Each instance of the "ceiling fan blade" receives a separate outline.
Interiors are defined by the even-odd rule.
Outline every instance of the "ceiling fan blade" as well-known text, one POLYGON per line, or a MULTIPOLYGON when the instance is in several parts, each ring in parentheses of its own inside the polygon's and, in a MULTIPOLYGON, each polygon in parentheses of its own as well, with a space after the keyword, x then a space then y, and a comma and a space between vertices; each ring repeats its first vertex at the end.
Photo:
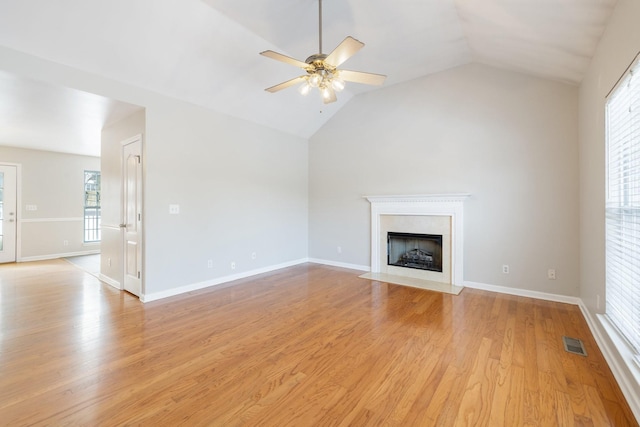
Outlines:
POLYGON ((309 64, 303 62, 282 54, 269 50, 260 53, 260 55, 286 63, 292 65, 305 69, 309 68, 309 64))
POLYGON ((350 36, 348 36, 325 58, 325 62, 329 64, 334 67, 338 67, 340 65, 360 50, 365 44, 355 39, 350 36))
POLYGON ((337 101, 336 93, 335 92, 333 88, 330 87, 327 89, 329 93, 329 96, 325 98, 323 95, 323 100, 324 104, 328 104, 337 101))
POLYGON ((301 76, 294 78, 266 89, 264 90, 273 93, 274 93, 292 86, 302 82, 305 80, 305 76, 301 76))
POLYGON ((347 70, 339 70, 338 74, 340 78, 346 81, 365 84, 372 85, 382 85, 386 79, 386 75, 347 70))

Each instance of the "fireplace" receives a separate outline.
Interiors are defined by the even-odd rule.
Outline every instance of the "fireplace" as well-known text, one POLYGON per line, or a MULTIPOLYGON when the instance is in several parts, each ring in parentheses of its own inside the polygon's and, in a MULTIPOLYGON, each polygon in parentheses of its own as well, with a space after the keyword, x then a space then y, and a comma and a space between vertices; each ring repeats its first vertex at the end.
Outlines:
MULTIPOLYGON (((463 284, 463 203, 470 195, 466 193, 447 194, 384 196, 366 196, 367 200, 371 203, 371 268, 370 277, 388 281, 389 277, 398 277, 447 284, 461 291, 463 284), (406 259, 416 259, 421 268, 412 265, 407 268, 397 265, 397 259, 390 259, 387 253, 389 244, 388 233, 413 234, 430 236, 442 236, 440 255, 436 249, 429 246, 419 246, 409 244, 397 258, 401 258, 404 253, 406 259), (436 268, 431 266, 432 261, 434 266, 441 258, 441 265, 436 268)), ((433 244, 433 238, 426 239, 433 244)))
POLYGON ((401 267, 439 272, 443 271, 442 247, 443 241, 443 235, 389 232, 387 234, 387 265, 401 267))

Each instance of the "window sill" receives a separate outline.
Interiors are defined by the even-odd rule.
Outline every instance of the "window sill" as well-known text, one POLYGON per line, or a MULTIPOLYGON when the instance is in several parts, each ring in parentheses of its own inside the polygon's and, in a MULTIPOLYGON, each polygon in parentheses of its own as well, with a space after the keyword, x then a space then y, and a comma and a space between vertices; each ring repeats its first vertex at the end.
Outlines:
POLYGON ((97 241, 99 242, 83 242, 83 246, 91 247, 100 246, 101 242, 97 241))
POLYGON ((631 374, 637 385, 640 385, 640 361, 631 346, 614 325, 609 320, 605 314, 598 314, 597 317, 605 332, 619 354, 624 365, 631 374))

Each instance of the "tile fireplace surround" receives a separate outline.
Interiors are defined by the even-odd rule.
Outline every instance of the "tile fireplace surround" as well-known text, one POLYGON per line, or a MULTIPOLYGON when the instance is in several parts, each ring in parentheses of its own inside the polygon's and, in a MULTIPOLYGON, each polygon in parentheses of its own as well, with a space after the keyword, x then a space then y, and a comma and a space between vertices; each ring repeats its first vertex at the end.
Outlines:
MULTIPOLYGON (((470 195, 466 193, 448 193, 446 194, 410 195, 368 196, 364 197, 371 203, 371 276, 387 273, 387 267, 382 260, 386 258, 386 233, 385 225, 387 217, 400 217, 401 220, 410 217, 431 216, 435 218, 450 217, 450 252, 451 256, 449 270, 439 278, 426 278, 427 281, 437 282, 462 288, 464 267, 463 258, 463 203, 470 195)), ((397 272, 410 269, 395 268, 391 273, 395 276, 405 275, 412 281, 416 280, 415 274, 410 272, 404 273, 397 272)))

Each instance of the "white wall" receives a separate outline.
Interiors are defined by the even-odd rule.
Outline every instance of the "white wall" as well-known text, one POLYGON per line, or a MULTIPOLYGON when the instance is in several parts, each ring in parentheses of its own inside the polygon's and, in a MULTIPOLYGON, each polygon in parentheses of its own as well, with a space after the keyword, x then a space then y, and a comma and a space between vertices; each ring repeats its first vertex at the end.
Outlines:
POLYGON ((466 207, 466 280, 567 295, 578 295, 577 229, 577 90, 573 87, 475 64, 359 96, 311 140, 309 156, 304 140, 123 84, 0 47, 0 67, 14 73, 107 96, 146 107, 145 162, 145 272, 145 294, 157 293, 310 256, 361 265, 369 265, 369 204, 360 197, 366 194, 389 194, 467 191, 473 194, 466 207), (168 204, 181 204, 181 215, 169 216, 168 204), (557 268, 558 281, 546 280, 546 268, 557 268), (511 275, 501 274, 502 263, 511 265, 511 275), (307 170, 309 166, 309 208, 307 218, 307 170), (206 268, 208 258, 214 261, 214 269, 206 268), (344 251, 339 257, 335 249, 339 244, 344 251), (236 262, 236 270, 229 269, 232 261, 236 262), (252 252, 258 253, 255 261, 250 258, 252 252))
POLYGON ((96 157, 75 155, 28 149, 0 146, 0 162, 4 162, 21 164, 22 177, 21 204, 18 208, 20 231, 20 252, 16 255, 19 261, 53 258, 69 255, 93 252, 100 249, 100 244, 84 244, 84 170, 100 170, 100 159, 96 157), (24 205, 37 205, 37 211, 27 211, 24 205))
POLYGON ((144 107, 146 111, 143 164, 145 182, 144 207, 145 234, 143 287, 145 295, 167 295, 196 285, 223 280, 228 277, 306 259, 308 246, 307 193, 308 161, 306 140, 182 102, 148 91, 8 49, 0 46, 0 69, 34 79, 79 89, 144 107), (180 215, 168 215, 168 204, 180 204, 180 215), (208 259, 213 260, 214 268, 207 268, 208 259), (232 261, 236 263, 236 270, 229 268, 232 261), (254 251, 257 255, 255 260, 250 257, 254 251))
MULTIPOLYGON (((580 88, 579 99, 580 173, 580 233, 581 279, 580 296, 590 316, 604 312, 606 295, 605 286, 605 136, 604 112, 606 96, 640 50, 640 26, 637 21, 640 16, 640 2, 636 0, 619 0, 580 88)), ((640 417, 640 386, 627 369, 620 354, 609 345, 612 351, 608 360, 617 367, 618 379, 624 389, 632 391, 626 394, 633 408, 640 417), (629 399, 632 394, 635 398, 629 399)), ((598 321, 593 321, 592 325, 600 335, 606 344, 611 344, 598 321)))
POLYGON ((310 257, 365 266, 370 264, 370 207, 363 195, 420 194, 468 191, 472 196, 465 204, 465 281, 572 296, 578 295, 578 220, 577 87, 479 65, 468 65, 403 84, 364 94, 354 99, 312 138, 310 144, 310 257), (557 281, 546 280, 549 267, 557 269, 557 281), (501 272, 503 263, 510 265, 511 274, 506 275, 501 272), (341 246, 342 254, 337 253, 336 246, 341 246))
POLYGON ((300 138, 184 103, 164 100, 147 107, 146 160, 145 215, 146 294, 264 268, 306 258, 308 242, 307 202, 308 170, 307 142, 300 138), (169 204, 179 204, 180 215, 169 215, 169 204), (213 261, 213 268, 207 268, 208 259, 213 261), (233 261, 236 269, 230 269, 233 261), (250 257, 254 251, 257 258, 250 257))
POLYGON ((0 46, 0 69, 53 84, 59 84, 138 105, 146 109, 144 144, 144 216, 145 226, 144 279, 145 295, 164 296, 198 286, 306 259, 308 246, 307 229, 307 140, 296 137, 169 98, 141 89, 8 49, 0 46), (168 215, 169 203, 180 204, 180 215, 168 215), (208 259, 214 260, 214 268, 207 268, 208 259), (236 261, 236 270, 229 268, 232 261, 236 261), (256 260, 251 259, 252 252, 256 252, 256 260))
POLYGON ((579 101, 580 167, 581 260, 581 297, 588 308, 598 312, 603 312, 603 303, 599 310, 596 306, 596 296, 600 295, 604 303, 605 258, 605 135, 604 112, 606 96, 640 50, 640 26, 637 19, 640 14, 640 2, 632 0, 620 0, 611 18, 587 73, 580 87, 579 101))

